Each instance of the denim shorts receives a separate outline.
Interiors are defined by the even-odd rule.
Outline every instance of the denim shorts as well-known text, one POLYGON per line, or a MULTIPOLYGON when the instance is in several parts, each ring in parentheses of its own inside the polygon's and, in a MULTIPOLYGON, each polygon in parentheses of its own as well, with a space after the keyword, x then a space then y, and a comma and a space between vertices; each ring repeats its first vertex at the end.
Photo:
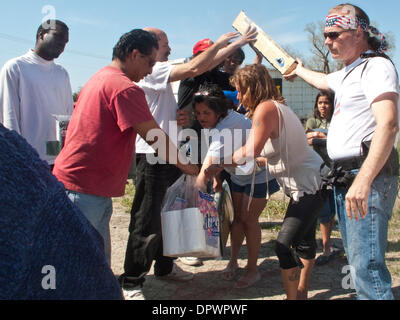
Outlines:
MULTIPOLYGON (((254 187, 254 191, 253 198, 265 198, 267 194, 267 183, 263 183, 259 184, 255 184, 254 187)), ((232 192, 240 193, 244 193, 248 196, 250 196, 251 188, 251 184, 249 184, 242 186, 236 184, 232 182, 232 192)), ((280 190, 280 186, 275 179, 268 181, 268 185, 269 195, 271 195, 275 193, 280 190)))
POLYGON ((335 201, 333 192, 330 192, 325 204, 321 210, 318 217, 320 223, 325 224, 330 222, 335 216, 335 201))

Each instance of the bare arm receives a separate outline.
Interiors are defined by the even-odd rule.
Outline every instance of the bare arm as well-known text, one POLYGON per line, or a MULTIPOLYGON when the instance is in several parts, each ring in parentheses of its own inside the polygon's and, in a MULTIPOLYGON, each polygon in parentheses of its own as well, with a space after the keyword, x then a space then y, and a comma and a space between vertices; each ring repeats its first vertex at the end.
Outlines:
POLYGON ((205 170, 212 165, 212 164, 218 162, 214 158, 210 156, 206 156, 206 157, 203 162, 200 172, 196 180, 196 187, 203 191, 207 190, 206 189, 207 183, 210 181, 211 177, 205 173, 205 170))
POLYGON ((247 32, 241 37, 239 39, 218 51, 218 52, 212 62, 210 69, 212 69, 220 64, 227 58, 231 55, 238 49, 243 46, 254 41, 256 36, 257 36, 257 30, 254 28, 249 28, 247 32))
POLYGON ((376 99, 371 106, 377 125, 370 147, 369 153, 346 196, 346 210, 350 219, 354 216, 358 222, 359 217, 364 218, 367 213, 367 205, 368 197, 370 192, 371 184, 385 164, 392 150, 398 130, 398 114, 397 107, 399 96, 395 93, 385 93, 376 99))
MULTIPOLYGON (((278 112, 274 103, 270 100, 261 103, 257 108, 257 109, 253 116, 252 127, 245 145, 235 151, 231 158, 227 158, 223 159, 222 163, 214 161, 204 162, 199 178, 208 181, 223 169, 223 167, 233 167, 244 164, 249 160, 254 160, 259 156, 266 142, 270 137, 274 138, 278 136, 278 112)), ((262 160, 260 165, 266 165, 262 160)), ((260 162, 260 158, 257 162, 260 162)))
POLYGON ((172 82, 186 79, 201 74, 210 69, 211 63, 220 49, 227 45, 228 42, 238 36, 238 32, 231 32, 223 35, 209 48, 188 62, 183 64, 174 66, 171 71, 169 81, 172 82))
POLYGON ((204 173, 205 178, 210 179, 225 167, 234 167, 245 164, 247 161, 256 160, 258 164, 257 158, 260 154, 266 142, 270 137, 274 138, 278 137, 278 112, 274 103, 270 101, 263 102, 258 106, 256 111, 253 116, 252 127, 245 145, 235 151, 232 157, 223 159, 222 163, 218 162, 203 164, 202 170, 204 173))
POLYGON ((295 70, 290 73, 291 74, 285 75, 284 74, 283 78, 288 81, 292 81, 298 76, 312 86, 320 90, 327 91, 331 91, 327 81, 326 74, 318 72, 313 71, 304 67, 303 62, 299 59, 297 59, 298 64, 295 70))
POLYGON ((177 148, 170 140, 168 136, 159 126, 154 119, 149 121, 141 123, 133 127, 141 137, 150 145, 151 145, 157 141, 149 138, 150 137, 149 133, 154 133, 159 139, 165 137, 165 143, 162 143, 162 147, 157 150, 159 157, 163 160, 178 167, 183 173, 191 175, 198 175, 198 169, 197 165, 191 164, 185 164, 188 163, 187 159, 184 155, 180 154, 177 148), (155 130, 152 132, 150 131, 155 130))
POLYGON ((250 45, 250 46, 254 51, 256 55, 254 60, 254 64, 261 64, 264 57, 262 53, 256 48, 254 46, 251 42, 250 45))
POLYGON ((228 42, 238 36, 238 32, 231 32, 223 35, 209 48, 188 62, 183 64, 174 66, 171 72, 169 81, 172 82, 182 80, 202 74, 207 71, 212 69, 221 63, 226 58, 230 55, 237 49, 253 40, 257 34, 254 30, 249 30, 247 33, 234 42, 227 46, 228 42))
POLYGON ((253 116, 252 127, 247 141, 245 145, 234 153, 233 158, 233 163, 244 163, 245 160, 258 158, 265 144, 269 138, 275 138, 279 136, 279 130, 278 128, 279 124, 277 108, 273 102, 269 100, 270 101, 263 102, 258 106, 253 116))

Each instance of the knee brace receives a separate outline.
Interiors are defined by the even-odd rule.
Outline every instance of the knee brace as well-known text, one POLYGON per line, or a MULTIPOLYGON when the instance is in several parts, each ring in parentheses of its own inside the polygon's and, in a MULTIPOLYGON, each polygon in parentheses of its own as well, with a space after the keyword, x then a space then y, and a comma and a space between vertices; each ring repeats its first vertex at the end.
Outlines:
POLYGON ((317 247, 316 243, 311 242, 307 242, 307 243, 304 242, 297 246, 296 247, 296 252, 298 255, 300 257, 307 260, 311 260, 315 258, 316 254, 317 247))
POLYGON ((296 254, 293 249, 282 243, 278 241, 277 240, 275 248, 275 251, 278 257, 280 265, 280 268, 285 269, 290 269, 298 266, 302 267, 302 264, 300 260, 296 254))

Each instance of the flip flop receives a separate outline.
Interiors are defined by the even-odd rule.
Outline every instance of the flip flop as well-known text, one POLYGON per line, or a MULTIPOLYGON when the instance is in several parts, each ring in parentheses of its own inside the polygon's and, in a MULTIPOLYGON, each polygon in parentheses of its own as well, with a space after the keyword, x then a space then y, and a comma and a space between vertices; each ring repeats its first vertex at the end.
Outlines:
POLYGON ((233 267, 229 267, 229 264, 222 272, 222 276, 221 276, 224 280, 231 281, 235 278, 236 272, 238 268, 238 265, 237 265, 233 267))

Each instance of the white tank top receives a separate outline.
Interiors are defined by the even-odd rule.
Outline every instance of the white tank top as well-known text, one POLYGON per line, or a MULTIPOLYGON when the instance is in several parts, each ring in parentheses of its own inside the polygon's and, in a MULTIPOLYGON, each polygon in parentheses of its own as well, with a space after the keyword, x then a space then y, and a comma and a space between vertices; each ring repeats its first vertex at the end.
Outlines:
MULTIPOLYGON (((282 128, 278 139, 268 139, 262 151, 261 156, 268 159, 268 165, 271 175, 276 178, 286 195, 297 201, 305 194, 314 194, 320 189, 321 183, 321 166, 323 162, 321 158, 308 144, 304 129, 296 114, 287 106, 274 101, 275 105, 278 109, 279 121, 279 128, 282 128)), ((322 171, 329 170, 326 167, 322 171)))

